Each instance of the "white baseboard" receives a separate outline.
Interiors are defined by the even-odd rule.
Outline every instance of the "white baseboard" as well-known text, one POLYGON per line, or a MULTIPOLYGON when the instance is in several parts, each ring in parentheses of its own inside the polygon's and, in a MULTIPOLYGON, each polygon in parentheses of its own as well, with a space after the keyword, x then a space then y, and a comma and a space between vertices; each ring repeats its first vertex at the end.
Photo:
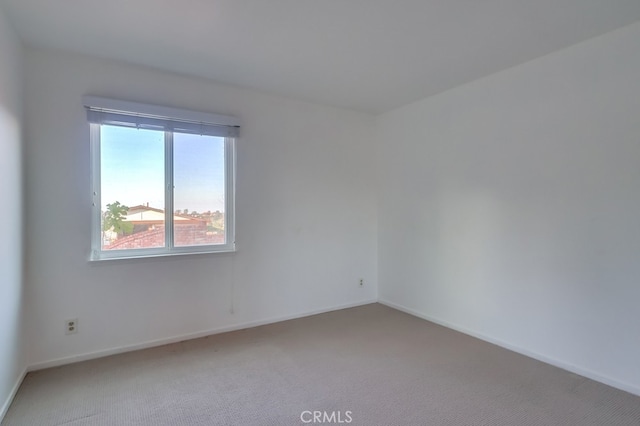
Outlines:
POLYGON ((640 396, 640 387, 618 380, 612 378, 578 366, 552 358, 530 350, 519 347, 472 330, 422 313, 418 311, 384 299, 379 299, 378 303, 382 304, 417 317, 454 330, 490 343, 562 369, 610 386, 636 395, 640 396))
POLYGON ((159 346, 213 335, 227 332, 240 330, 314 315, 344 309, 365 305, 378 302, 375 298, 363 301, 346 304, 283 316, 273 317, 266 319, 234 324, 197 332, 160 339, 129 345, 101 350, 32 364, 27 369, 27 371, 34 371, 89 360, 117 354, 159 346))
POLYGON ((26 367, 19 376, 10 393, 0 409, 0 424, 6 415, 11 404, 16 395, 18 390, 24 379, 27 373, 26 367))

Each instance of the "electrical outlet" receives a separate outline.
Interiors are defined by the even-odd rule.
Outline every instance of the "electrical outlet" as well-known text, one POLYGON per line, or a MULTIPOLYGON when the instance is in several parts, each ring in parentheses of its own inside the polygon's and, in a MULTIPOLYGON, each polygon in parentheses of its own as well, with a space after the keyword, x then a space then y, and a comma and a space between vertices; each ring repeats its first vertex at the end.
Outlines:
POLYGON ((69 319, 65 321, 65 333, 66 335, 78 333, 78 320, 77 318, 75 319, 69 319))
POLYGON ((364 280, 361 278, 359 281, 359 285, 361 288, 364 284, 364 280))

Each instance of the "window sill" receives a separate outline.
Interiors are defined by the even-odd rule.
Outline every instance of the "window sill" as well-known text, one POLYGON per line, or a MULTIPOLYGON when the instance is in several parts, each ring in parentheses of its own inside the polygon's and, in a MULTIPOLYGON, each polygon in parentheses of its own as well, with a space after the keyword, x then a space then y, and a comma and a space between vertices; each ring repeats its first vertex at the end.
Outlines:
POLYGON ((186 251, 164 251, 130 254, 115 255, 109 256, 97 257, 91 256, 88 261, 91 263, 98 262, 103 262, 123 260, 148 259, 151 258, 161 258, 165 257, 168 258, 180 256, 192 256, 218 254, 228 254, 237 252, 237 248, 233 247, 233 248, 218 249, 212 250, 186 251))

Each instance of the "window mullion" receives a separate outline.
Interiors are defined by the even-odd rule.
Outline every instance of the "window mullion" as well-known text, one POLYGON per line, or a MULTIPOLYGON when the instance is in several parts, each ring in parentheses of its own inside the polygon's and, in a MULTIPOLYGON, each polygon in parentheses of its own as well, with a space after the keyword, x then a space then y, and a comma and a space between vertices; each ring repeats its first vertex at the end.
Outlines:
POLYGON ((173 166, 173 132, 166 130, 165 133, 165 247, 171 250, 174 246, 174 217, 173 213, 174 209, 174 201, 173 197, 174 191, 173 166))

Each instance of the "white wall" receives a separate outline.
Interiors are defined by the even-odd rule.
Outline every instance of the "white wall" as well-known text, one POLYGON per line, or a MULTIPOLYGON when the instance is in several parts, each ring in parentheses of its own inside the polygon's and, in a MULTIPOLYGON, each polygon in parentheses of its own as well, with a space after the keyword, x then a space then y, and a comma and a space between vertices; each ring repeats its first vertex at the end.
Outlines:
POLYGON ((26 78, 26 254, 27 304, 30 314, 30 362, 33 367, 53 365, 126 347, 256 323, 373 301, 377 298, 376 226, 374 118, 363 114, 304 103, 153 70, 65 53, 27 48, 25 56, 26 78), (244 123, 238 146, 237 193, 237 253, 89 263, 90 233, 89 150, 87 125, 80 97, 89 94, 239 116, 244 123), (79 333, 65 337, 63 321, 79 317, 79 333), (366 279, 364 289, 357 286, 360 277, 366 279))
POLYGON ((578 45, 379 116, 379 274, 381 300, 426 317, 640 394, 640 149, 640 22, 578 45))
POLYGON ((23 284, 22 261, 23 257, 22 228, 23 205, 22 174, 22 50, 19 40, 0 9, 0 197, 5 215, 0 241, 0 420, 4 414, 26 367, 25 345, 23 321, 23 284))

